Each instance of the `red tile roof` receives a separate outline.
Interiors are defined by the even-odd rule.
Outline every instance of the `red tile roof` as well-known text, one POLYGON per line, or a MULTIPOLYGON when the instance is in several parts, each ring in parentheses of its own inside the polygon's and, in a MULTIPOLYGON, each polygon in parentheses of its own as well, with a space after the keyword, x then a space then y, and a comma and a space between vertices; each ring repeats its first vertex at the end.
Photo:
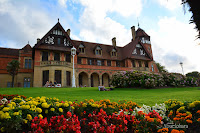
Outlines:
POLYGON ((19 56, 19 49, 5 48, 0 47, 0 55, 8 55, 15 56, 19 56))
POLYGON ((84 53, 79 53, 78 57, 79 56, 80 57, 95 58, 101 59, 116 60, 121 60, 124 58, 121 56, 123 51, 122 52, 123 48, 124 47, 120 47, 116 46, 115 47, 111 45, 102 44, 90 42, 79 41, 77 40, 72 40, 75 47, 78 49, 79 45, 82 44, 85 46, 85 53, 83 54, 84 53), (100 46, 102 50, 102 55, 96 55, 95 52, 95 48, 98 46, 100 46), (117 51, 117 55, 116 57, 112 57, 110 53, 111 52, 114 47, 117 51))
POLYGON ((139 28, 138 28, 136 32, 136 37, 138 37, 145 36, 150 37, 143 29, 139 28))

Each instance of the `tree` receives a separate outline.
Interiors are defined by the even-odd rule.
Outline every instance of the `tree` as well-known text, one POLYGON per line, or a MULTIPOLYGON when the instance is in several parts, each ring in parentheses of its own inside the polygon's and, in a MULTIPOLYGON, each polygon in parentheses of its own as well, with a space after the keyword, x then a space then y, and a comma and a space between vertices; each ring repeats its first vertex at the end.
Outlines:
POLYGON ((186 74, 186 77, 191 77, 200 78, 200 73, 196 71, 192 71, 194 72, 190 72, 186 74))
POLYGON ((7 64, 7 71, 12 77, 12 87, 14 87, 14 79, 15 75, 17 75, 19 67, 19 61, 15 60, 13 60, 7 64))
POLYGON ((198 38, 200 38, 200 11, 199 4, 199 0, 182 0, 182 3, 185 9, 185 6, 188 6, 189 7, 189 11, 192 12, 192 16, 190 20, 190 23, 194 23, 196 25, 195 28, 196 30, 197 28, 198 34, 198 38))
POLYGON ((157 67, 160 73, 161 72, 168 72, 165 68, 165 66, 162 66, 160 63, 156 62, 157 67))

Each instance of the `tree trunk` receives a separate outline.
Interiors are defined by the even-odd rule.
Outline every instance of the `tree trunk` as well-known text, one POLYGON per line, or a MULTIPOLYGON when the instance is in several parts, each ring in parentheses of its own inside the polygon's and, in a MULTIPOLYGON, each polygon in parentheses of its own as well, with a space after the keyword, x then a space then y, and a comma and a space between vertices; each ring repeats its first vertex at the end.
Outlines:
POLYGON ((16 75, 12 75, 12 89, 14 86, 14 76, 16 75))

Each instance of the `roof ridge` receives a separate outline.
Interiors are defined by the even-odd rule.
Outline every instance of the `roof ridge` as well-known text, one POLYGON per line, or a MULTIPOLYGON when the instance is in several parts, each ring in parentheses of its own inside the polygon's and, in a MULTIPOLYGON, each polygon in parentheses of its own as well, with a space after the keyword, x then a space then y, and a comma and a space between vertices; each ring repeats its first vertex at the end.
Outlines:
MULTIPOLYGON (((113 45, 107 44, 98 43, 92 42, 87 41, 75 40, 72 39, 72 41, 84 42, 87 43, 98 44, 108 46, 112 46, 113 48, 113 45)), ((123 48, 125 46, 121 47, 123 46, 114 46, 116 47, 123 48)))
POLYGON ((10 49, 15 50, 19 50, 21 49, 14 48, 10 48, 0 47, 0 49, 10 49))

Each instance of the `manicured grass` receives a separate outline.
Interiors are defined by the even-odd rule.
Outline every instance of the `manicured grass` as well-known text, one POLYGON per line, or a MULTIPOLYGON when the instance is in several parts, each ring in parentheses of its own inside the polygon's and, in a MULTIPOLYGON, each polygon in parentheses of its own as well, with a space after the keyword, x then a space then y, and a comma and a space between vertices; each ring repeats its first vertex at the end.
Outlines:
POLYGON ((88 88, 90 87, 85 87, 83 88, 0 88, 0 94, 15 94, 24 95, 28 97, 35 97, 39 96, 54 97, 59 98, 59 100, 66 100, 75 101, 79 102, 84 100, 85 99, 93 99, 97 101, 104 99, 111 99, 109 100, 118 102, 120 100, 134 101, 140 105, 144 104, 149 105, 155 105, 155 103, 161 103, 165 101, 170 99, 174 99, 182 101, 189 101, 200 100, 200 91, 200 87, 180 88, 171 88, 151 89, 147 89, 125 88, 116 88, 112 91, 98 91, 98 88, 94 87, 88 88))

